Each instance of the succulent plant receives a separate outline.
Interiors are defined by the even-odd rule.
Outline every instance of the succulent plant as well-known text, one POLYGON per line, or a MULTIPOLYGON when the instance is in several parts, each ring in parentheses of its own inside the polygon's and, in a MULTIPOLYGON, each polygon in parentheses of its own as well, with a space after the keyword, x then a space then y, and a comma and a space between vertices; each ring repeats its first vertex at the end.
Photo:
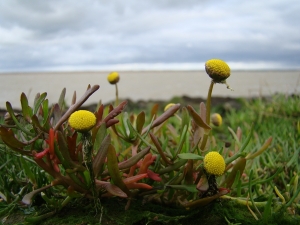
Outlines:
MULTIPOLYGON (((51 177, 39 186, 35 184, 33 190, 23 196, 22 202, 30 205, 35 195, 41 193, 42 198, 55 209, 53 213, 65 206, 71 199, 84 197, 93 200, 96 211, 102 213, 100 199, 114 196, 128 199, 128 208, 133 197, 142 197, 145 202, 150 201, 187 208, 201 207, 211 203, 222 196, 228 194, 235 180, 241 177, 247 161, 251 160, 265 151, 270 144, 270 139, 257 153, 248 154, 245 150, 253 131, 252 129, 245 142, 231 151, 227 149, 219 151, 213 145, 215 140, 211 134, 210 117, 212 86, 217 82, 223 82, 231 73, 222 61, 211 60, 206 63, 206 69, 209 75, 213 79, 209 90, 206 104, 202 102, 196 111, 191 105, 185 106, 178 104, 170 103, 160 115, 155 105, 147 116, 144 111, 137 113, 128 113, 124 110, 128 102, 124 101, 114 107, 110 105, 106 107, 102 104, 93 112, 79 109, 93 93, 99 89, 99 85, 89 86, 83 96, 76 102, 76 91, 69 108, 64 108, 65 88, 62 92, 57 104, 50 107, 45 93, 36 95, 33 107, 28 106, 28 100, 25 94, 21 93, 21 113, 16 113, 9 102, 6 103, 8 113, 5 118, 5 123, 0 125, 0 135, 2 140, 10 149, 23 158, 33 162, 51 177), (64 190, 64 200, 53 197, 59 194, 64 190), (226 74, 219 74, 216 78, 216 72, 225 70, 226 74), (174 123, 178 125, 175 130, 174 123)), ((120 78, 118 72, 108 75, 109 82, 116 84, 120 78)), ((241 130, 236 133, 232 132, 236 139, 241 142, 241 130)), ((118 94, 116 90, 116 103, 118 103, 118 94)), ((32 176, 31 182, 36 178, 32 176)), ((30 175, 30 169, 27 174, 30 175)))

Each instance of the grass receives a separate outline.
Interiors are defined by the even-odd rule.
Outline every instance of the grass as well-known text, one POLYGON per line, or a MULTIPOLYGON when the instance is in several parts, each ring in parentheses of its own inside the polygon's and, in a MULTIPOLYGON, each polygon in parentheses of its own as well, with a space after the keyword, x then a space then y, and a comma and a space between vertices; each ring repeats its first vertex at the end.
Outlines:
MULTIPOLYGON (((141 198, 134 198, 128 210, 125 210, 126 201, 118 198, 114 198, 103 200, 103 215, 102 224, 201 224, 300 224, 300 210, 299 206, 300 196, 299 174, 300 136, 300 96, 293 96, 275 95, 270 98, 261 98, 250 100, 239 100, 242 105, 239 109, 233 108, 226 105, 215 105, 211 112, 220 112, 223 117, 223 126, 214 128, 212 134, 215 138, 216 146, 210 147, 225 152, 224 143, 228 143, 228 149, 233 150, 249 140, 249 143, 244 151, 249 155, 258 152, 266 141, 272 136, 272 141, 269 147, 260 156, 248 161, 242 175, 241 179, 235 179, 228 197, 222 196, 219 201, 211 203, 207 206, 190 210, 156 203, 153 201, 143 202, 141 198), (235 136, 240 130, 242 134, 240 140, 235 136)), ((30 161, 22 159, 0 142, 0 171, 1 175, 0 190, 3 199, 0 203, 0 216, 3 224, 24 224, 24 217, 34 217, 35 213, 50 212, 42 197, 37 197, 29 208, 20 204, 20 198, 32 188, 34 183, 39 187, 47 184, 50 178, 30 161), (38 176, 34 175, 30 176, 30 171, 38 176), (27 171, 22 169, 31 168, 27 171)), ((95 216, 91 202, 85 199, 75 199, 54 215, 37 224, 97 224, 100 216, 95 216)), ((174 127, 179 126, 178 118, 174 117, 169 121, 174 127)), ((222 183, 222 178, 218 178, 218 182, 222 183)), ((151 108, 148 104, 147 111, 151 108)))

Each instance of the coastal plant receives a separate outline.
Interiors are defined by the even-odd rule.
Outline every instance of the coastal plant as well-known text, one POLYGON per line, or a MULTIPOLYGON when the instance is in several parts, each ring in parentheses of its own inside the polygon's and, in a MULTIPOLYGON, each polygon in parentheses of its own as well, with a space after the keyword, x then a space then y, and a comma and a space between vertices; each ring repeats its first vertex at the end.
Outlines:
MULTIPOLYGON (((270 216, 275 213, 287 211, 291 215, 296 215, 299 208, 299 196, 300 187, 298 183, 299 171, 299 155, 300 151, 299 144, 299 134, 297 131, 299 96, 289 96, 276 94, 271 98, 264 99, 260 98, 244 102, 245 106, 239 111, 232 109, 227 113, 227 118, 232 127, 239 124, 241 130, 253 125, 253 142, 257 147, 265 145, 264 140, 269 140, 268 134, 272 133, 272 142, 270 146, 270 150, 261 155, 246 165, 245 171, 252 179, 251 184, 253 191, 252 196, 258 206, 266 206, 267 200, 271 201, 268 212, 270 216)), ((239 191, 234 201, 238 201, 242 204, 252 206, 252 203, 247 195, 241 195, 239 191)), ((255 209, 253 213, 257 214, 257 220, 262 214, 255 209)), ((241 186, 236 187, 246 188, 248 184, 241 182, 241 186)), ((229 133, 235 133, 231 128, 229 133)), ((224 196, 221 198, 226 198, 229 196, 224 196)), ((251 158, 251 155, 245 158, 251 158)))
POLYGON ((10 186, 8 180, 2 179, 3 188, 0 196, 12 205, 21 198, 23 204, 31 205, 35 196, 39 194, 51 210, 44 215, 27 218, 27 222, 34 222, 52 215, 61 209, 74 198, 89 198, 94 200, 96 212, 101 211, 100 198, 117 196, 121 198, 130 198, 132 189, 150 188, 150 186, 138 181, 148 177, 146 172, 149 165, 142 163, 143 169, 137 168, 139 174, 124 178, 121 171, 136 165, 150 150, 150 146, 143 149, 136 147, 137 154, 131 157, 126 156, 123 162, 119 163, 115 149, 111 142, 111 135, 106 131, 120 121, 116 118, 125 108, 127 101, 123 102, 114 108, 110 104, 107 115, 104 115, 104 105, 100 106, 94 113, 87 111, 78 110, 81 106, 100 86, 96 85, 92 87, 88 86, 86 93, 76 102, 76 93, 74 93, 71 105, 66 111, 63 106, 66 89, 62 91, 58 103, 49 108, 45 93, 36 95, 33 107, 29 107, 27 96, 22 92, 21 97, 21 114, 15 113, 10 103, 6 103, 7 112, 4 123, 0 127, 1 142, 8 152, 1 152, 1 155, 13 154, 23 162, 25 173, 29 177, 21 191, 10 186), (43 183, 36 183, 43 170, 46 174, 46 178, 43 183), (40 167, 40 173, 34 173, 31 169, 40 167), (58 193, 61 197, 57 198, 58 193))
MULTIPOLYGON (((65 93, 65 89, 63 90, 58 103, 49 108, 45 93, 36 95, 33 108, 29 106, 27 97, 23 92, 21 96, 22 116, 17 116, 9 102, 6 103, 8 113, 5 118, 5 123, 0 126, 0 133, 2 142, 24 161, 24 166, 27 163, 39 166, 44 171, 49 175, 48 179, 48 184, 40 186, 33 181, 38 179, 39 174, 33 173, 28 164, 24 168, 29 178, 29 183, 33 183, 32 186, 33 191, 23 196, 22 201, 25 204, 31 204, 34 196, 39 193, 43 192, 41 196, 49 206, 55 207, 55 210, 46 214, 49 216, 62 208, 71 200, 75 198, 84 196, 90 198, 95 198, 95 191, 96 185, 92 177, 91 162, 94 152, 93 145, 91 142, 97 140, 99 144, 105 137, 106 128, 117 122, 115 118, 122 110, 126 104, 126 101, 114 109, 107 117, 102 118, 103 105, 99 110, 97 114, 97 120, 95 115, 91 113, 94 117, 90 118, 87 114, 83 114, 84 120, 80 122, 76 115, 79 111, 75 112, 88 98, 93 93, 100 87, 96 85, 92 87, 88 86, 86 93, 76 102, 76 94, 74 93, 71 106, 65 113, 63 110, 63 105, 65 93), (64 187, 65 191, 65 196, 63 200, 54 198, 54 193, 62 190, 55 190, 56 186, 64 187), (80 126, 87 124, 86 119, 90 122, 89 127, 81 129, 80 126), (88 130, 94 127, 94 132, 90 134, 88 130), (53 193, 50 192, 46 193, 46 189, 52 189, 53 193), (66 123, 69 118, 70 126, 66 123), (92 140, 90 135, 94 136, 92 140)), ((118 187, 108 182, 100 181, 96 184, 106 192, 122 197, 127 196, 118 187)), ((5 187, 4 192, 0 192, 8 199, 9 195, 14 195, 10 189, 5 187)), ((98 145, 96 151, 108 145, 110 139, 106 138, 103 145, 98 145)), ((101 157, 95 164, 97 170, 101 167, 101 157)), ((7 184, 4 180, 3 184, 7 184)))
MULTIPOLYGON (((191 210, 211 205, 215 202, 230 200, 247 207, 255 219, 262 219, 266 221, 276 212, 286 211, 293 212, 299 207, 299 196, 298 173, 288 174, 290 180, 284 179, 284 185, 278 186, 271 185, 272 180, 282 173, 283 169, 273 164, 277 159, 270 151, 274 137, 257 134, 257 128, 253 122, 242 128, 237 124, 236 131, 229 127, 229 138, 225 141, 220 140, 216 132, 224 123, 221 115, 217 113, 211 114, 211 105, 212 91, 215 84, 224 83, 231 90, 226 81, 230 74, 230 67, 223 60, 215 59, 206 61, 205 68, 211 80, 206 103, 200 102, 198 110, 190 105, 184 106, 174 103, 169 103, 161 113, 156 105, 148 112, 126 112, 127 101, 119 102, 117 87, 115 106, 102 104, 95 109, 82 111, 81 107, 92 94, 99 89, 99 85, 89 86, 83 96, 77 101, 75 92, 69 108, 65 108, 65 88, 61 94, 57 104, 50 106, 46 98, 47 93, 37 94, 33 106, 29 106, 27 96, 21 93, 21 112, 15 112, 9 102, 6 103, 7 114, 0 126, 1 146, 1 155, 9 160, 17 161, 16 165, 21 165, 25 171, 15 176, 22 168, 14 168, 0 181, 1 185, 0 195, 10 205, 1 213, 6 214, 15 208, 20 201, 29 206, 36 204, 39 196, 47 206, 47 211, 25 219, 30 223, 35 223, 60 211, 69 203, 77 199, 88 199, 94 207, 95 214, 100 215, 100 223, 104 212, 101 200, 114 197, 125 199, 127 203, 125 208, 129 209, 133 200, 139 198, 145 203, 150 202, 191 210), (254 139, 257 144, 248 146, 254 139)), ((108 75, 108 82, 116 85, 120 78, 116 71, 108 75)), ((296 150, 288 164, 294 165, 300 150, 296 150)), ((4 164, 0 169, 6 168, 4 164)))
POLYGON ((113 85, 115 85, 115 95, 116 97, 115 101, 115 105, 118 105, 119 99, 119 95, 117 83, 119 82, 120 78, 119 73, 117 72, 111 72, 107 77, 108 82, 113 85))

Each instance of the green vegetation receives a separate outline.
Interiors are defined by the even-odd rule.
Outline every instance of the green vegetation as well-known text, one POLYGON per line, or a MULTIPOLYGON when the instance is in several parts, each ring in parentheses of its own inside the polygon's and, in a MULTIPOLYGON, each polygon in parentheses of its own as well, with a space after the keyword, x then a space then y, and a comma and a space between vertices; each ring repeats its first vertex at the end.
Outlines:
MULTIPOLYGON (((299 224, 300 190, 299 178, 300 124, 299 116, 300 100, 299 96, 276 95, 269 99, 240 100, 243 107, 238 109, 222 105, 213 105, 211 98, 213 87, 217 82, 212 80, 206 102, 194 105, 174 104, 164 111, 155 104, 147 105, 145 111, 136 110, 126 111, 126 101, 120 102, 117 90, 115 107, 100 105, 93 109, 94 115, 90 121, 84 121, 85 110, 73 117, 71 122, 67 122, 72 114, 80 108, 87 98, 97 90, 99 86, 88 87, 86 92, 77 102, 75 95, 69 108, 65 108, 64 89, 57 104, 49 107, 46 93, 36 95, 33 107, 29 107, 26 95, 21 95, 22 112, 17 114, 8 102, 6 106, 8 112, 0 123, 0 198, 0 216, 3 224, 172 224, 283 224, 299 224), (218 115, 214 126, 210 119, 212 113, 220 113, 222 118, 218 115)), ((215 71, 222 69, 213 64, 215 71)))

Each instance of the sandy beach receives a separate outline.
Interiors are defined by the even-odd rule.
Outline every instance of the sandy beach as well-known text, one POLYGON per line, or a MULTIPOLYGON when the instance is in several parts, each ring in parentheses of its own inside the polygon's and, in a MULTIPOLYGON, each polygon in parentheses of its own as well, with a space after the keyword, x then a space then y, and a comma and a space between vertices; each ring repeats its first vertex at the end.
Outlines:
MULTIPOLYGON (((67 105, 71 100, 75 90, 78 98, 81 96, 87 88, 88 84, 92 85, 99 84, 100 88, 85 104, 91 104, 100 102, 107 103, 115 100, 115 87, 107 82, 107 76, 110 71, 94 72, 64 72, 20 73, 4 73, 0 74, 1 79, 0 88, 0 108, 5 108, 6 101, 9 101, 16 109, 20 108, 20 96, 23 91, 28 96, 30 104, 32 104, 36 93, 40 93, 47 92, 47 97, 50 103, 57 102, 62 89, 67 88, 66 99, 67 105)), ((146 101, 151 100, 168 100, 175 96, 188 96, 192 98, 200 97, 205 99, 209 87, 210 79, 204 71, 119 71, 120 75, 120 81, 118 84, 120 98, 135 101, 142 100, 146 101)), ((213 96, 218 97, 231 97, 236 98, 243 97, 248 98, 260 96, 269 96, 275 93, 292 94, 300 94, 300 71, 232 71, 231 76, 226 80, 235 91, 228 90, 225 85, 218 84, 214 86, 213 96)))

